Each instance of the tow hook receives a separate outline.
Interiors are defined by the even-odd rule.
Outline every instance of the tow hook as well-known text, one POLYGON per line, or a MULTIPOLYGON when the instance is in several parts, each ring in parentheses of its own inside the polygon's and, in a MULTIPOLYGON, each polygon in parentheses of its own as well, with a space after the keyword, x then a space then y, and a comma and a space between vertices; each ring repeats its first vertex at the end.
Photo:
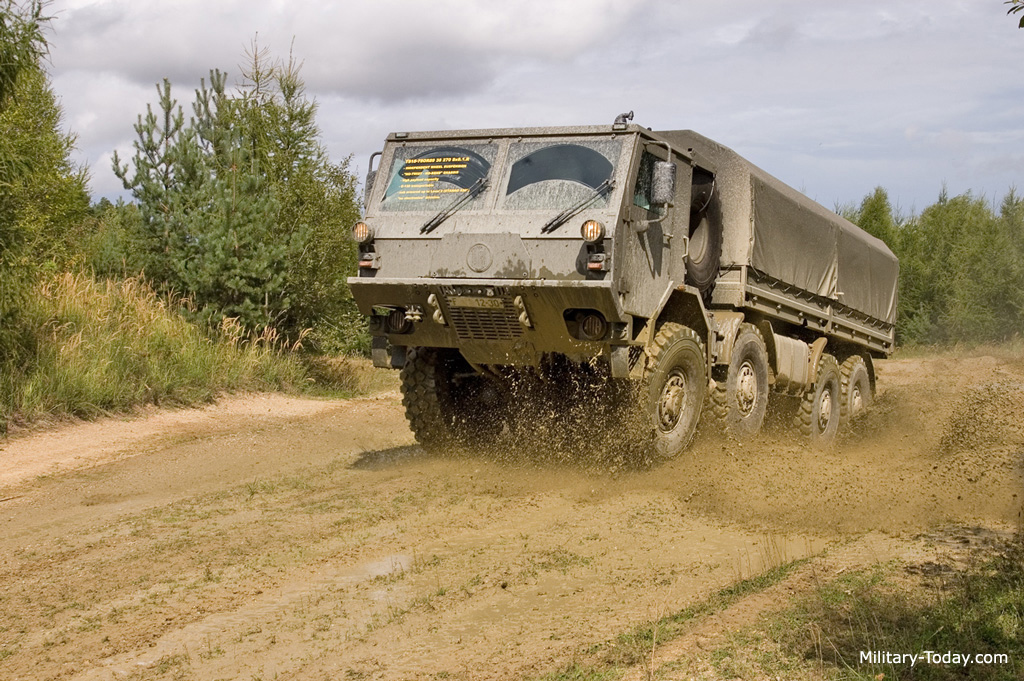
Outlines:
POLYGON ((444 316, 439 304, 436 294, 430 293, 427 299, 428 305, 433 308, 432 318, 435 323, 447 327, 448 323, 444 316))
POLYGON ((424 313, 422 307, 415 305, 411 305, 406 309, 405 316, 405 321, 413 323, 418 323, 422 322, 424 313))
POLYGON ((533 326, 525 306, 522 296, 516 296, 514 300, 514 304, 519 313, 518 319, 521 324, 527 328, 532 328, 533 326))

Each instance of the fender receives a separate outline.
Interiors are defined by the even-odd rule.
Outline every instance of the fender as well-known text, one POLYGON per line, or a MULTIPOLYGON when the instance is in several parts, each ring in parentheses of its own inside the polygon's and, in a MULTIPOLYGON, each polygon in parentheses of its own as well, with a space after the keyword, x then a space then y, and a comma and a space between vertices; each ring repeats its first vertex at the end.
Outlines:
MULTIPOLYGON (((715 335, 711 333, 712 323, 710 315, 704 306, 699 290, 687 284, 670 288, 642 329, 636 335, 636 340, 644 347, 650 344, 659 325, 667 321, 677 322, 695 331, 705 343, 706 366, 709 377, 712 369, 714 352, 716 348, 715 335)), ((613 365, 613 376, 619 376, 614 371, 613 365)), ((625 350, 630 346, 620 346, 625 350)), ((638 363, 634 370, 643 363, 638 363)), ((613 348, 613 353, 619 348, 613 348)))
POLYGON ((823 354, 828 341, 827 337, 823 336, 816 339, 810 346, 809 371, 808 381, 806 386, 808 390, 814 387, 817 375, 818 365, 823 354))
POLYGON ((717 340, 714 356, 714 364, 719 365, 727 365, 731 359, 732 351, 739 329, 745 318, 742 312, 722 311, 714 311, 710 313, 717 340))

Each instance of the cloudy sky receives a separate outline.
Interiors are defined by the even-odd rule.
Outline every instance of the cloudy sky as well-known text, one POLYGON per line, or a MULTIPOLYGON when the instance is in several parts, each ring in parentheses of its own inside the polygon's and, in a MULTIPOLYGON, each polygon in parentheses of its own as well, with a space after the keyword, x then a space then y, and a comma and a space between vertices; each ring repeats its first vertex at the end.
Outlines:
POLYGON ((944 184, 952 195, 968 191, 999 200, 1012 185, 1024 190, 1024 34, 1001 0, 857 0, 853 3, 801 0, 737 3, 655 0, 364 0, 170 0, 53 0, 51 69, 69 128, 78 135, 79 159, 90 167, 93 197, 123 195, 109 165, 114 148, 130 157, 134 121, 156 97, 155 83, 169 77, 186 106, 200 78, 216 67, 236 75, 254 38, 283 58, 291 51, 302 62, 308 93, 317 99, 324 142, 335 161, 352 154, 354 168, 364 172, 367 158, 390 131, 608 123, 620 112, 635 110, 637 123, 656 129, 690 128, 716 139, 827 206, 856 201, 881 184, 904 212, 919 211, 934 202, 944 184))

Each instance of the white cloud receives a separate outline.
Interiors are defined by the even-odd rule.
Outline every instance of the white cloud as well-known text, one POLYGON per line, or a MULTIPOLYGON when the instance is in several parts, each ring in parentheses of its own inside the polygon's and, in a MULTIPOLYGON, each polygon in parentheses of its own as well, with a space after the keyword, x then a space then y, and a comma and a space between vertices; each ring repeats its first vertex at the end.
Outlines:
POLYGON ((1020 175, 1019 156, 1004 147, 1019 143, 1024 119, 1024 97, 1016 70, 1024 54, 1024 35, 999 5, 957 0, 866 0, 838 5, 807 0, 787 0, 743 6, 661 0, 509 0, 502 2, 380 0, 365 3, 279 0, 156 3, 144 0, 56 0, 52 53, 56 87, 93 171, 93 189, 98 195, 118 192, 121 186, 103 164, 111 149, 130 147, 134 119, 155 96, 154 83, 169 76, 183 101, 210 67, 234 71, 254 36, 282 57, 293 44, 311 94, 320 100, 320 122, 328 148, 337 159, 353 153, 358 167, 391 130, 610 122, 618 112, 635 109, 639 123, 657 128, 694 128, 732 147, 794 186, 802 185, 825 204, 855 200, 879 183, 910 203, 927 206, 944 180, 954 187, 1001 193, 1020 175))
POLYGON ((305 64, 308 84, 319 91, 348 94, 390 101, 479 91, 510 60, 567 60, 599 42, 610 39, 616 28, 645 5, 644 0, 592 0, 582 12, 574 3, 516 0, 499 3, 467 3, 461 0, 435 0, 430 3, 386 0, 364 3, 309 2, 298 4, 263 2, 183 0, 158 4, 125 0, 70 5, 63 11, 56 36, 61 46, 54 56, 57 67, 117 72, 140 83, 197 78, 213 67, 231 70, 254 38, 282 53, 293 44, 305 64))

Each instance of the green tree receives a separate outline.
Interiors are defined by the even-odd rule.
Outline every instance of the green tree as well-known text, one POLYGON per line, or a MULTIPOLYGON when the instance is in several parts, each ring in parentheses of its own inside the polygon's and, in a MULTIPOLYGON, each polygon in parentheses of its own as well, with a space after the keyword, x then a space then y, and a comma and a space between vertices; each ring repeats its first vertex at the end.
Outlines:
MULTIPOLYGON (((1024 0, 1006 0, 1005 4, 1010 5, 1007 14, 1009 15, 1024 12, 1024 0)), ((1019 23, 1019 28, 1024 28, 1024 16, 1022 16, 1019 23)))
POLYGON ((1011 326, 1010 333, 1017 334, 1024 334, 1024 197, 1019 196, 1015 189, 1011 189, 1004 198, 1000 208, 999 226, 1004 234, 1009 245, 1008 251, 1002 259, 1009 262, 1005 284, 1009 317, 1008 322, 1011 326))
POLYGON ((139 262, 149 278, 172 290, 181 290, 180 263, 185 253, 188 235, 181 226, 180 214, 188 212, 189 205, 180 205, 200 188, 207 175, 198 148, 194 150, 194 131, 186 127, 183 111, 171 94, 171 83, 166 80, 157 88, 159 97, 159 115, 150 104, 144 117, 140 115, 135 127, 138 138, 135 142, 134 172, 130 177, 128 165, 122 166, 116 150, 114 154, 114 170, 139 203, 142 220, 137 240, 139 262))
POLYGON ((295 60, 273 61, 254 44, 244 78, 241 95, 237 100, 237 109, 254 164, 267 179, 273 193, 280 203, 277 239, 294 242, 285 262, 289 304, 280 323, 287 330, 312 329, 312 341, 329 350, 352 349, 364 342, 362 317, 357 312, 345 282, 346 276, 354 273, 355 248, 349 237, 349 228, 359 217, 356 181, 347 158, 339 164, 332 164, 319 141, 319 130, 316 124, 317 104, 306 97, 299 67, 295 60))
POLYGON ((24 354, 30 337, 21 315, 25 297, 42 269, 60 267, 71 260, 81 223, 88 207, 85 172, 69 160, 75 138, 62 130, 62 115, 40 61, 47 51, 42 29, 47 19, 42 16, 43 3, 35 2, 25 5, 7 1, 0 3, 0 362, 7 363, 24 354))
POLYGON ((881 187, 876 187, 874 191, 864 198, 856 215, 855 223, 870 234, 882 240, 891 248, 896 249, 897 231, 892 207, 886 190, 881 187))
POLYGON ((353 258, 347 227, 358 217, 354 180, 345 163, 331 164, 321 144, 315 120, 316 104, 306 98, 296 62, 273 61, 255 46, 240 88, 229 94, 225 74, 214 70, 198 91, 187 123, 167 81, 159 89, 159 112, 149 109, 136 125, 135 155, 130 166, 115 158, 115 170, 139 203, 145 272, 158 284, 190 296, 204 319, 213 323, 225 317, 236 317, 252 330, 270 325, 294 340, 310 328, 324 348, 339 349, 362 336, 338 321, 358 318, 344 282, 353 258))
POLYGON ((1011 330, 1007 324, 1011 319, 1006 287, 1012 283, 1006 278, 1012 271, 1010 244, 986 200, 965 195, 951 201, 945 216, 932 216, 943 222, 955 224, 955 228, 946 233, 951 237, 945 268, 937 261, 935 267, 940 279, 934 285, 945 288, 945 304, 939 314, 942 340, 960 340, 975 341, 998 340, 1006 337, 1011 330), (941 276, 942 269, 946 270, 946 276, 941 276))
POLYGON ((82 245, 84 263, 98 278, 123 279, 140 274, 144 269, 140 256, 142 249, 139 242, 142 231, 142 221, 137 204, 121 202, 113 203, 104 198, 91 207, 86 223, 82 245))
POLYGON ((30 68, 20 76, 15 92, 16 100, 0 116, 0 147, 5 155, 21 160, 19 173, 7 180, 0 203, 6 223, 19 233, 24 255, 35 264, 54 269, 61 269, 71 264, 78 252, 82 226, 88 210, 87 172, 70 159, 75 143, 75 136, 63 131, 63 113, 52 90, 46 73, 39 68, 30 68))
POLYGON ((901 266, 898 333, 902 342, 970 342, 1003 340, 1019 333, 1024 323, 1024 248, 1022 232, 1024 209, 1021 200, 1012 190, 1003 201, 1001 214, 997 216, 985 200, 968 194, 950 198, 943 191, 938 201, 900 230, 897 251, 901 266))
POLYGON ((47 45, 42 33, 42 28, 48 19, 42 16, 43 3, 34 1, 26 5, 10 0, 1 0, 0 5, 0 113, 4 110, 14 94, 20 74, 27 69, 36 67, 46 51, 47 45))
POLYGON ((897 339, 900 344, 998 341, 1010 338, 1024 329, 1024 201, 1013 189, 1007 194, 997 215, 987 200, 967 194, 950 198, 944 188, 937 201, 918 216, 907 220, 895 217, 886 192, 880 187, 865 197, 858 208, 849 205, 839 208, 843 215, 888 244, 900 260, 897 339))
MULTIPOLYGON (((4 362, 16 347, 18 338, 17 314, 26 285, 27 273, 24 267, 24 247, 26 240, 22 230, 16 223, 9 197, 12 185, 22 177, 27 168, 27 160, 16 155, 6 135, 0 135, 0 362, 4 362)), ((23 8, 11 0, 4 0, 0 5, 0 116, 5 114, 12 100, 21 75, 26 69, 35 67, 47 46, 42 34, 41 6, 36 4, 23 8)))

